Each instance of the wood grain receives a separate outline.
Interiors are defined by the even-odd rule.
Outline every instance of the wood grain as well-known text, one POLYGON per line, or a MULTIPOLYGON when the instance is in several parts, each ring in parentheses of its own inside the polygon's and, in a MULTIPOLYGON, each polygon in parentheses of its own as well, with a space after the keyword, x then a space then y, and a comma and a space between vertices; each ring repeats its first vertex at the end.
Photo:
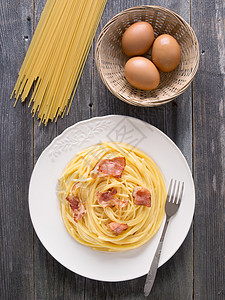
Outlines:
POLYGON ((225 112, 224 91, 225 93, 224 83, 225 68, 224 19, 224 1, 205 1, 203 2, 193 2, 192 7, 192 19, 193 27, 199 39, 201 57, 199 69, 194 82, 193 104, 194 110, 194 175, 196 186, 196 209, 194 223, 194 298, 207 300, 210 299, 225 299, 225 266, 224 262, 225 244, 225 212, 224 208, 225 194, 225 112))
POLYGON ((29 115, 27 107, 20 103, 13 109, 13 101, 9 101, 15 82, 31 37, 32 27, 31 22, 27 20, 27 16, 32 16, 32 1, 21 1, 16 5, 11 1, 0 1, 0 99, 1 103, 0 118, 0 175, 1 179, 0 184, 0 299, 31 299, 33 295, 33 231, 29 216, 27 195, 29 182, 32 169, 32 141, 33 137, 32 124, 32 120, 29 115))
POLYGON ((121 114, 139 118, 157 127, 167 134, 179 147, 193 170, 196 189, 196 208, 194 222, 184 243, 174 256, 163 266, 159 268, 153 289, 148 299, 173 300, 218 300, 225 299, 224 283, 225 279, 224 261, 225 245, 224 220, 225 172, 225 157, 224 62, 224 4, 222 0, 204 1, 151 1, 146 4, 160 5, 173 10, 191 23, 197 35, 200 45, 201 58, 199 70, 192 85, 185 93, 169 104, 155 108, 144 108, 131 106, 114 97, 103 84, 96 69, 94 58, 94 49, 97 37, 105 23, 117 13, 126 8, 147 3, 143 0, 117 1, 109 0, 106 7, 80 81, 69 115, 46 127, 33 120, 26 104, 18 103, 15 109, 9 98, 33 33, 45 4, 46 0, 0 0, 0 99, 1 103, 0 118, 0 173, 1 177, 0 194, 0 299, 32 299, 41 300, 64 299, 93 300, 110 299, 135 300, 144 299, 143 290, 145 276, 130 281, 114 283, 103 282, 87 279, 68 270, 61 265, 46 251, 33 231, 28 209, 28 187, 33 166, 44 149, 54 138, 69 126, 79 121, 92 117, 110 114, 121 114))

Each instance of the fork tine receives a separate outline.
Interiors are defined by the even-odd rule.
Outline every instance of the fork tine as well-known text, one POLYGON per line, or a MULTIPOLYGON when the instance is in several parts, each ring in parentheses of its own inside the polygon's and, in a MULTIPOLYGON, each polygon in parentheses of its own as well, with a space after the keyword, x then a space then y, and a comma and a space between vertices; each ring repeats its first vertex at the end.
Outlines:
POLYGON ((168 191, 167 196, 168 194, 167 199, 168 202, 171 196, 171 191, 172 187, 173 179, 171 179, 168 191))
POLYGON ((178 203, 176 204, 180 205, 183 193, 184 187, 184 182, 182 182, 182 184, 180 194, 178 199, 178 203))
POLYGON ((177 182, 177 180, 174 180, 174 183, 171 195, 169 202, 172 202, 173 204, 174 200, 175 190, 177 182))
POLYGON ((180 181, 176 182, 179 183, 177 185, 177 189, 175 194, 174 197, 174 203, 177 204, 178 204, 177 201, 179 193, 180 187, 180 181))

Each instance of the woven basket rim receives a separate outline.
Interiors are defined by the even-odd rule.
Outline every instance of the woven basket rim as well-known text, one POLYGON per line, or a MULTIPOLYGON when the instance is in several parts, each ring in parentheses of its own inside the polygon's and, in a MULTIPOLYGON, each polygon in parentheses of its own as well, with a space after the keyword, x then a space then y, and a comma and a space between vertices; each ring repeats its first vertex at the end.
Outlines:
POLYGON ((182 94, 186 90, 193 80, 196 73, 198 69, 200 57, 199 44, 195 33, 192 27, 180 16, 176 13, 166 8, 154 5, 141 5, 139 6, 131 7, 120 12, 108 21, 102 29, 99 35, 96 43, 95 52, 95 60, 98 71, 101 78, 103 82, 109 90, 114 95, 121 100, 136 106, 149 107, 157 106, 168 103, 176 98, 182 94), (188 32, 193 42, 194 47, 195 59, 195 63, 191 73, 190 77, 185 85, 183 86, 171 96, 166 97, 161 100, 156 98, 147 99, 143 101, 127 99, 127 98, 123 96, 118 92, 113 89, 105 78, 103 73, 101 69, 101 59, 99 51, 101 44, 102 40, 107 33, 108 30, 110 30, 110 26, 119 18, 124 15, 132 11, 148 10, 149 9, 156 9, 160 11, 164 11, 170 14, 177 19, 177 21, 183 25, 188 32))

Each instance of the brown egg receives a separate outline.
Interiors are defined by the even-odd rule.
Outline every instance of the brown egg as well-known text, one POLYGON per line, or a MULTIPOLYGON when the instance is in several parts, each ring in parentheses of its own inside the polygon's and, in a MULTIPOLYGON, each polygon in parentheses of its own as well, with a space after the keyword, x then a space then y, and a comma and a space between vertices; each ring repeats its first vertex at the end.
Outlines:
POLYGON ((126 79, 127 79, 130 84, 139 89, 147 90, 151 90, 156 88, 159 84, 160 80, 160 76, 158 71, 154 64, 149 60, 146 58, 137 56, 137 57, 130 58, 127 62, 124 70, 126 79))
POLYGON ((153 63, 158 67, 158 69, 164 72, 169 72, 176 68, 180 62, 181 54, 180 46, 179 45, 175 38, 167 34, 163 34, 158 37, 155 40, 153 44, 152 49, 151 55, 153 63))
POLYGON ((125 54, 130 57, 145 54, 150 48, 153 42, 154 38, 154 32, 152 27, 149 23, 145 22, 141 21, 143 22, 137 22, 131 25, 124 33, 122 39, 122 48, 125 54))

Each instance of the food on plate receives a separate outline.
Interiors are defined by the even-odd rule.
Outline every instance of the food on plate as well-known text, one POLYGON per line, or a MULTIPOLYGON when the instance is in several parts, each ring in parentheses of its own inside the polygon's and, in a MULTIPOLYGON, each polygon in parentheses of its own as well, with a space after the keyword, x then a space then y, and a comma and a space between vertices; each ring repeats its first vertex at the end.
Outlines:
POLYGON ((142 22, 137 22, 131 25, 124 33, 122 37, 122 48, 125 54, 130 57, 133 56, 142 55, 146 53, 150 48, 153 42, 154 38, 154 32, 152 26, 147 22, 142 22))
POLYGON ((121 224, 114 222, 112 222, 107 225, 111 231, 112 230, 115 234, 117 237, 120 233, 128 228, 128 225, 126 224, 121 224))
POLYGON ((158 69, 164 72, 169 72, 175 69, 178 65, 180 61, 181 57, 181 52, 180 47, 178 43, 175 38, 168 34, 162 34, 156 38, 153 44, 152 49, 151 55, 153 63, 157 66, 158 69))
POLYGON ((66 167, 59 180, 58 187, 58 195, 60 202, 62 219, 67 230, 74 239, 80 243, 98 250, 107 251, 122 251, 139 247, 144 244, 156 233, 160 226, 165 213, 164 209, 166 197, 166 190, 163 178, 158 167, 151 158, 141 151, 128 144, 108 142, 104 142, 85 149, 76 155, 66 167), (98 172, 96 176, 92 176, 92 172, 98 172))
POLYGON ((73 190, 71 193, 71 196, 66 197, 66 199, 69 203, 69 205, 74 214, 74 221, 76 222, 83 217, 86 212, 84 205, 81 200, 76 196, 73 195, 73 190))
POLYGON ((102 160, 96 165, 95 169, 91 172, 91 176, 93 177, 97 177, 98 176, 102 177, 106 176, 111 175, 117 178, 120 178, 125 167, 126 163, 126 161, 124 157, 114 157, 116 158, 108 159, 104 159, 102 160))
POLYGON ((133 191, 134 203, 138 205, 144 205, 150 207, 151 207, 151 195, 148 189, 139 186, 135 186, 137 187, 134 187, 133 191))
POLYGON ((111 206, 111 207, 115 206, 117 209, 121 209, 121 208, 126 206, 128 204, 129 200, 127 199, 123 200, 119 200, 116 196, 117 192, 117 189, 111 189, 107 191, 102 193, 97 192, 98 203, 103 207, 111 206))
POLYGON ((133 57, 128 60, 125 66, 124 72, 127 80, 131 85, 139 89, 148 90, 152 90, 156 88, 159 84, 160 80, 160 77, 159 72, 153 63, 148 59, 144 57, 136 56, 138 57, 133 57))

